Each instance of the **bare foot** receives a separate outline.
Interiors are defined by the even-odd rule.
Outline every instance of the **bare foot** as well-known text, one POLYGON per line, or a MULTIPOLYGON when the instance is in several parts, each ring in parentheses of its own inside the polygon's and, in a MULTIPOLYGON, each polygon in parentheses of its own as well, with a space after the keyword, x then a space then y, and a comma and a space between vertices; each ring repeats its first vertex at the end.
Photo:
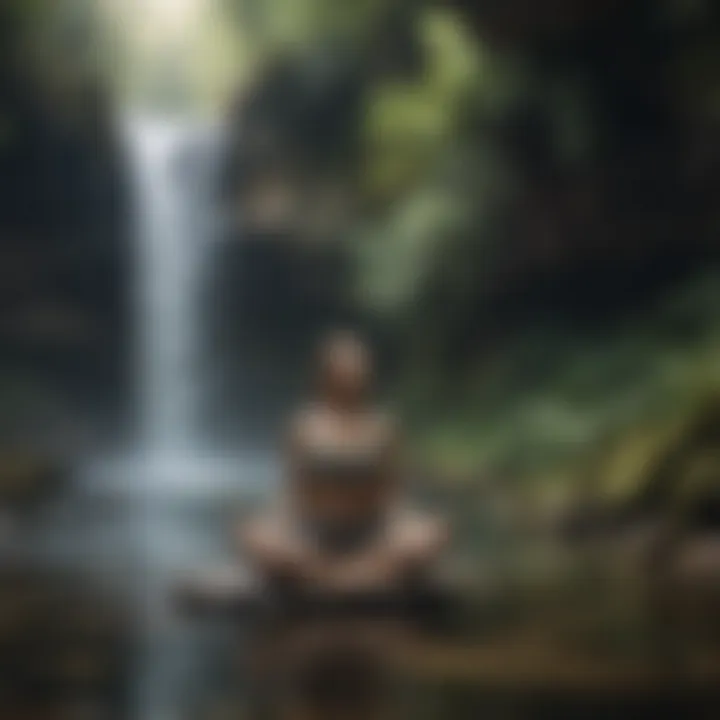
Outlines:
POLYGON ((448 543, 449 533, 446 524, 440 520, 413 513, 404 518, 398 519, 397 523, 388 540, 389 550, 392 555, 397 566, 397 570, 402 574, 414 573, 432 565, 437 561, 448 543))

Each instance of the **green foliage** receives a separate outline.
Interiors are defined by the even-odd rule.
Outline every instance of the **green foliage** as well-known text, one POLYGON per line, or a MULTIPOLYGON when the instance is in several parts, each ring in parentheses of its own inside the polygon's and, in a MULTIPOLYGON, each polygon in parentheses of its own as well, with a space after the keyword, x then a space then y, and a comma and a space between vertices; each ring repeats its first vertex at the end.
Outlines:
POLYGON ((387 0, 358 0, 352 3, 338 3, 331 0, 226 0, 225 4, 230 15, 235 18, 238 25, 248 24, 248 32, 245 41, 256 45, 256 49, 266 52, 280 46, 307 45, 329 35, 343 37, 349 41, 361 37, 372 25, 375 19, 387 9, 387 0))
POLYGON ((642 317, 622 331, 589 341, 540 330, 517 340, 514 347, 506 347, 500 364, 478 368, 475 380, 464 379, 464 399, 443 411, 427 415, 417 428, 416 443, 430 463, 451 474, 487 468, 532 484, 540 478, 546 483, 553 477, 564 483, 564 494, 569 497, 580 483, 592 480, 603 495, 625 498, 647 479, 644 472, 650 459, 667 447, 668 433, 691 418, 705 398, 718 392, 720 384, 720 276, 711 274, 701 281, 695 281, 661 307, 650 324, 642 317), (671 329, 678 318, 703 317, 693 342, 674 340, 671 329), (602 465, 588 470, 588 458, 599 458, 602 465))
POLYGON ((446 12, 427 12, 419 18, 418 27, 425 51, 426 71, 417 82, 410 84, 388 84, 376 86, 369 102, 366 124, 366 189, 371 197, 393 198, 415 187, 433 170, 456 135, 462 111, 471 91, 476 91, 484 76, 484 61, 457 18, 446 12))
POLYGON ((442 251, 438 238, 458 229, 469 209, 463 207, 463 198, 459 198, 448 190, 429 188, 411 195, 380 228, 373 238, 359 241, 357 246, 358 262, 357 270, 360 278, 359 292, 362 300, 375 311, 393 314, 401 312, 415 303, 432 269, 437 253, 442 251))

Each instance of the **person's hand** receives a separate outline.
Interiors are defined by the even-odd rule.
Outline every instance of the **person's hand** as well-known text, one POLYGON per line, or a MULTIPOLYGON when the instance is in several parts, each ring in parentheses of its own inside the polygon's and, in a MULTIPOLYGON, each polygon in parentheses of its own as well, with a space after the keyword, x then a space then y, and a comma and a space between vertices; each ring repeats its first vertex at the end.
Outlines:
POLYGON ((327 569, 326 581, 334 591, 357 593, 371 592, 386 589, 392 585, 393 579, 393 568, 388 555, 382 548, 374 547, 356 555, 336 559, 327 569))

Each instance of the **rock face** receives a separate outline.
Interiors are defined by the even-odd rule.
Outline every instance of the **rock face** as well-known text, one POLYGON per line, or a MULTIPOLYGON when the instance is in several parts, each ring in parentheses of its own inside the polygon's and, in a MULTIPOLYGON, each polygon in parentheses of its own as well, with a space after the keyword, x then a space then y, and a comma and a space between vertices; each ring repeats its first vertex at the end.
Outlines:
POLYGON ((128 218, 128 196, 123 158, 110 104, 95 83, 81 83, 60 89, 27 76, 22 71, 5 64, 0 75, 1 121, 3 129, 0 145, 0 295, 4 310, 0 325, 0 383, 5 403, 0 419, 0 437, 50 437, 61 428, 66 432, 85 417, 87 421, 118 414, 126 327, 126 229, 128 218))
POLYGON ((214 375, 223 378, 222 397, 244 398, 253 405, 253 424, 263 413, 277 418, 307 374, 304 367, 320 334, 335 325, 356 320, 348 295, 350 265, 344 236, 350 223, 352 201, 356 196, 353 173, 356 166, 365 86, 355 59, 342 52, 329 58, 321 52, 298 63, 296 58, 281 58, 267 68, 231 107, 226 124, 228 151, 223 161, 220 200, 228 223, 215 265, 217 276, 213 297, 214 355, 222 365, 214 375))
POLYGON ((116 602, 91 586, 86 579, 27 568, 13 568, 4 565, 0 597, 0 632, 2 676, 0 683, 0 711, 3 717, 35 717, 84 716, 85 710, 93 717, 124 717, 127 711, 131 642, 126 616, 116 602))
POLYGON ((287 236, 249 236, 233 235, 221 246, 216 257, 208 326, 205 330, 210 346, 208 354, 212 364, 206 375, 211 384, 210 405, 221 426, 212 430, 217 438, 228 432, 227 443, 254 438, 261 441, 276 433, 290 407, 307 391, 311 376, 309 367, 319 337, 330 328, 349 322, 354 314, 344 305, 345 281, 349 268, 342 247, 311 248, 287 236))

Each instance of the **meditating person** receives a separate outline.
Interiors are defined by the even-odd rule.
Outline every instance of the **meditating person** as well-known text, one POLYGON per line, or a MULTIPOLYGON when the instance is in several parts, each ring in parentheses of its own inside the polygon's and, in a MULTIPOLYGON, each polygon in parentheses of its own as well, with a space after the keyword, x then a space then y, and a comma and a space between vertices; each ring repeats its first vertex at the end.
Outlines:
POLYGON ((369 394, 374 368, 369 350, 359 337, 349 332, 337 332, 322 342, 319 355, 319 383, 317 400, 298 413, 291 423, 287 446, 287 482, 278 506, 240 529, 240 546, 251 567, 265 580, 287 587, 323 591, 357 591, 402 588, 428 577, 444 545, 445 533, 441 523, 410 510, 405 503, 400 435, 394 419, 372 406, 369 394))

